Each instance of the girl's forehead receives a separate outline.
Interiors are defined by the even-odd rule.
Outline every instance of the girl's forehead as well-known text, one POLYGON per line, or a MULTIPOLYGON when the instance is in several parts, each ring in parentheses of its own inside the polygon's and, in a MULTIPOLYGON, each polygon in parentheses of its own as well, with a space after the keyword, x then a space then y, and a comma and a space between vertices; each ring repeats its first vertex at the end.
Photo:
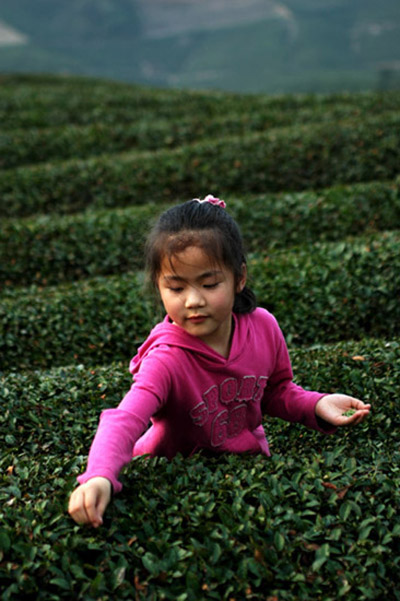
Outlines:
POLYGON ((228 268, 224 266, 215 258, 210 257, 200 246, 189 246, 180 252, 176 253, 169 257, 165 255, 162 260, 161 265, 161 272, 164 273, 170 272, 177 273, 185 271, 199 271, 203 272, 212 271, 224 271, 228 268))

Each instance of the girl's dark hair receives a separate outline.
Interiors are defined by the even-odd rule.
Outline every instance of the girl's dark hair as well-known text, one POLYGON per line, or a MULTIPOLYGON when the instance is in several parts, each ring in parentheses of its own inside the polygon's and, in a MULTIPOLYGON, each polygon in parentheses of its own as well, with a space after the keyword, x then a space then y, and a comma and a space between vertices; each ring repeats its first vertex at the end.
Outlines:
MULTIPOLYGON (((151 282, 156 289, 161 270, 161 265, 164 258, 170 259, 175 255, 183 251, 190 246, 198 246, 207 254, 211 261, 222 264, 233 271, 235 283, 238 283, 242 275, 242 266, 246 263, 241 232, 235 221, 224 208, 210 202, 199 202, 195 200, 191 200, 173 207, 161 214, 148 236, 146 244, 146 269, 151 282)), ((234 313, 251 313, 256 307, 256 299, 254 294, 246 285, 241 292, 236 294, 233 309, 234 313)))

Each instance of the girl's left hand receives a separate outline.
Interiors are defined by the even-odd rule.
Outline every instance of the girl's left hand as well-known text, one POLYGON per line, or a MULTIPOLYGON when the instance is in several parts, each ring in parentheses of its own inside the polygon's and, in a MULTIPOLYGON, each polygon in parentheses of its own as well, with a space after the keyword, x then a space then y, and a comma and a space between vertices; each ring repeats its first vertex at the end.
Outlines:
POLYGON ((325 421, 335 426, 352 425, 356 425, 363 421, 368 416, 371 406, 370 404, 366 404, 362 401, 343 394, 330 394, 321 398, 316 405, 315 410, 316 415, 325 421), (355 412, 348 416, 343 414, 351 410, 355 412))

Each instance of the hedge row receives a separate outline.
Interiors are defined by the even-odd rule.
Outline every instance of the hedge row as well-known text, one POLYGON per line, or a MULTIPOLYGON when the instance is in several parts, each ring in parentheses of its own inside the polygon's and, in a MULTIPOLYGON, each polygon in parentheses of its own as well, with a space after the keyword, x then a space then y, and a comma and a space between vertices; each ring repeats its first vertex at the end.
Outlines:
MULTIPOLYGON (((393 336, 399 334, 400 316, 399 292, 400 288, 400 239, 398 231, 375 238, 370 237, 350 243, 320 244, 299 249, 286 255, 278 253, 267 256, 255 255, 249 259, 250 282, 257 295, 259 304, 266 307, 275 314, 289 342, 304 345, 351 338, 359 339, 365 336, 393 336)), ((151 327, 163 315, 141 289, 140 275, 127 274, 117 277, 99 278, 42 290, 36 287, 10 290, 3 295, 0 307, 0 355, 2 359, 1 369, 5 371, 15 368, 26 369, 79 362, 104 364, 114 359, 129 359, 134 353, 135 346, 146 337, 151 327)))
MULTIPOLYGON (((143 267, 143 242, 154 215, 168 207, 160 205, 147 205, 122 209, 86 213, 69 216, 42 216, 38 218, 5 220, 0 231, 0 282, 7 285, 52 284, 97 275, 106 275, 128 271, 143 267)), ((226 198, 229 212, 240 224, 249 251, 259 251, 296 245, 323 240, 337 240, 366 231, 376 231, 400 228, 400 179, 393 181, 335 187, 323 190, 289 194, 246 196, 241 200, 233 198, 226 198)))
POLYGON ((45 285, 92 276, 99 274, 106 275, 128 271, 143 266, 143 249, 144 237, 155 214, 164 207, 149 204, 137 207, 85 213, 69 216, 41 216, 36 218, 4 220, 0 234, 0 283, 10 286, 15 284, 24 285, 35 283, 45 285))
MULTIPOLYGON (((10 90, 10 95, 0 95, 0 114, 3 130, 22 128, 93 124, 99 121, 110 124, 121 122, 130 123, 151 116, 158 118, 175 118, 199 114, 209 118, 214 118, 232 110, 251 111, 270 104, 266 97, 212 92, 203 92, 153 89, 134 86, 118 87, 86 87, 80 88, 69 86, 63 89, 55 88, 47 91, 35 90, 32 98, 27 88, 15 94, 15 89, 10 90)), ((387 104, 385 99, 383 105, 389 110, 398 105, 398 100, 394 97, 387 104)), ((283 97, 281 102, 272 103, 272 108, 282 106, 284 110, 288 102, 283 97)), ((299 105, 321 104, 318 100, 304 100, 299 105)), ((368 99, 367 106, 372 102, 368 99)))
MULTIPOLYGON (((12 104, 0 110, 3 131, 24 128, 41 128, 74 125, 87 125, 102 122, 111 124, 136 122, 152 115, 158 118, 184 117, 199 112, 211 118, 221 115, 227 110, 244 110, 249 103, 243 98, 242 102, 234 96, 221 98, 214 96, 205 97, 189 93, 181 96, 166 92, 162 95, 158 95, 152 92, 145 95, 137 94, 133 91, 126 96, 117 93, 104 100, 95 96, 89 95, 83 99, 75 94, 59 99, 53 103, 34 106, 29 108, 13 109, 12 104)), ((256 107, 261 103, 254 103, 256 107)))
POLYGON ((77 367, 27 375, 12 374, 0 383, 7 406, 0 416, 0 430, 3 438, 1 469, 0 581, 3 601, 35 600, 40 601, 122 599, 168 599, 188 601, 277 598, 283 601, 317 599, 359 601, 375 600, 400 601, 398 585, 400 520, 397 509, 399 488, 398 399, 395 383, 400 377, 400 344, 369 340, 359 344, 340 345, 292 355, 297 381, 308 388, 317 381, 319 389, 345 389, 373 402, 373 412, 364 424, 329 437, 277 420, 265 420, 273 454, 272 458, 226 455, 214 460, 198 455, 186 460, 179 456, 172 461, 136 458, 123 475, 125 487, 108 508, 104 525, 97 531, 74 526, 66 513, 66 500, 78 474, 84 469, 88 449, 101 408, 117 404, 128 384, 119 365, 93 369, 77 367))
POLYGON ((197 110, 193 115, 156 119, 153 112, 138 121, 133 114, 134 122, 99 122, 83 126, 67 125, 45 129, 29 128, 5 131, 0 134, 0 168, 11 168, 26 164, 86 157, 133 150, 156 150, 162 148, 171 148, 209 138, 215 139, 229 135, 246 135, 252 132, 263 131, 278 127, 285 127, 289 125, 353 119, 361 116, 358 106, 336 104, 331 107, 304 108, 296 111, 272 110, 268 107, 252 110, 228 112, 223 116, 211 119, 204 115, 204 111, 197 110))
POLYGON ((229 137, 152 153, 131 153, 81 161, 76 160, 58 164, 43 164, 3 171, 0 182, 1 216, 25 216, 38 212, 72 213, 90 206, 99 208, 143 204, 150 201, 174 201, 178 198, 190 198, 204 191, 238 194, 326 187, 341 183, 355 183, 361 181, 392 179, 398 174, 400 158, 400 115, 395 113, 343 124, 317 124, 278 130, 241 137, 229 137))
MULTIPOLYGON (((72 124, 87 124, 95 121, 116 122, 119 118, 129 122, 138 116, 156 112, 159 116, 173 116, 177 110, 181 115, 190 114, 191 110, 208 110, 212 115, 222 114, 227 107, 243 108, 246 103, 252 103, 251 108, 265 104, 265 99, 260 97, 227 93, 158 89, 114 82, 110 83, 98 82, 84 78, 81 83, 68 81, 60 85, 39 86, 21 85, 2 86, 0 90, 0 114, 2 118, 2 128, 57 126, 72 124)), ((395 101, 394 97, 387 106, 392 106, 395 101)))
POLYGON ((304 345, 324 341, 338 341, 352 338, 357 340, 366 336, 393 336, 399 331, 400 317, 399 293, 400 289, 400 243, 399 232, 393 232, 373 237, 356 239, 352 242, 321 243, 277 255, 272 254, 263 261, 256 259, 250 262, 250 270, 254 283, 254 290, 260 302, 276 315, 289 342, 304 345))
MULTIPOLYGON (((306 106, 329 105, 333 103, 360 104, 360 108, 370 108, 372 103, 382 105, 390 110, 398 106, 400 94, 394 92, 386 95, 381 93, 339 94, 330 96, 302 95, 292 97, 282 96, 269 97, 263 94, 246 94, 223 92, 212 90, 193 90, 157 88, 134 84, 85 78, 74 80, 70 78, 57 82, 39 85, 35 82, 31 86, 29 82, 12 82, 7 87, 1 77, 0 100, 0 111, 12 119, 18 119, 18 115, 40 115, 40 111, 47 111, 51 114, 57 110, 59 115, 56 120, 59 125, 64 124, 64 118, 68 116, 71 123, 84 123, 100 111, 102 117, 114 119, 113 110, 124 108, 131 112, 131 117, 135 116, 135 110, 145 110, 173 116, 172 108, 183 114, 189 115, 191 110, 208 110, 211 115, 222 115, 225 110, 240 109, 247 107, 251 109, 269 106, 276 108, 297 108, 306 106)), ((38 126, 39 122, 34 122, 32 126, 38 126)), ((5 122, 4 127, 9 128, 9 124, 5 122)))
MULTIPOLYGON (((56 425, 63 431, 60 442, 62 451, 72 447, 72 436, 78 444, 76 455, 87 455, 89 442, 96 428, 101 411, 107 407, 116 407, 132 383, 127 360, 121 362, 117 361, 101 366, 78 364, 47 369, 22 372, 18 366, 6 375, 0 376, 0 382, 2 398, 7 400, 7 411, 3 411, 0 418, 0 427, 9 429, 1 434, 12 434, 15 439, 5 441, 6 445, 15 445, 16 439, 24 446, 28 445, 26 452, 41 450, 46 442, 43 437, 46 433, 38 427, 38 420, 42 418, 43 425, 50 428, 56 425), (53 412, 64 414, 61 421, 53 412)), ((395 393, 400 369, 400 339, 396 337, 380 339, 366 338, 361 341, 350 340, 337 343, 323 343, 309 347, 290 347, 290 353, 295 382, 307 389, 328 392, 346 392, 373 404, 372 419, 393 426, 399 422, 400 413, 393 411, 399 401, 395 393)), ((289 433, 295 426, 266 417, 267 428, 272 437, 285 431, 289 433)), ((283 436, 278 445, 284 453, 291 449, 291 441, 285 441, 283 436)), ((394 435, 386 440, 388 445, 395 444, 394 435)))
MULTIPOLYGON (((61 111, 65 108, 70 109, 74 108, 84 110, 100 104, 105 105, 109 108, 128 104, 132 107, 149 105, 156 108, 158 104, 172 102, 181 102, 186 98, 196 96, 203 97, 202 93, 192 93, 191 91, 156 88, 114 81, 97 80, 93 78, 68 78, 44 82, 18 80, 18 77, 12 81, 6 82, 1 76, 0 103, 0 110, 4 110, 11 114, 32 109, 36 110, 41 108, 52 109, 58 106, 61 111)), ((212 98, 213 92, 208 95, 212 98)))
POLYGON ((239 94, 212 91, 162 90, 124 84, 106 83, 87 79, 56 81, 41 85, 11 81, 8 87, 3 78, 0 93, 0 117, 3 130, 24 127, 43 127, 72 124, 87 124, 100 121, 114 123, 120 121, 131 122, 151 113, 161 117, 174 118, 202 113, 206 119, 225 114, 226 111, 238 110, 250 113, 261 108, 282 111, 297 111, 303 109, 318 111, 322 108, 334 109, 335 105, 346 105, 363 112, 390 111, 398 110, 400 103, 400 93, 396 91, 389 92, 341 93, 326 95, 309 94, 276 96, 239 94))

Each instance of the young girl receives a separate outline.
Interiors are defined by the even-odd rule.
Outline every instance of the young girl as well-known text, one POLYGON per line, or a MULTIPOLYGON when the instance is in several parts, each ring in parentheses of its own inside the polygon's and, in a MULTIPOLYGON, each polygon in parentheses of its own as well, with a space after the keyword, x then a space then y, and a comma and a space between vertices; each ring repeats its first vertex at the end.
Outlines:
POLYGON ((285 341, 274 317, 264 309, 257 308, 254 295, 246 286, 246 262, 239 228, 227 212, 223 201, 208 195, 203 201, 196 199, 171 208, 161 215, 147 240, 147 269, 152 282, 159 293, 166 312, 166 318, 155 327, 130 364, 134 383, 117 408, 103 411, 97 432, 90 450, 86 472, 77 478, 80 484, 70 496, 69 513, 76 522, 99 526, 112 494, 120 491, 119 472, 132 456, 146 454, 172 457, 179 452, 187 456, 203 449, 214 454, 227 452, 270 454, 262 422, 263 414, 279 417, 327 433, 334 433, 336 426, 360 423, 369 413, 370 406, 350 396, 306 391, 292 382, 292 371, 285 341), (350 409, 355 411, 350 417, 343 415, 350 409), (145 431, 151 419, 152 425, 145 431))

